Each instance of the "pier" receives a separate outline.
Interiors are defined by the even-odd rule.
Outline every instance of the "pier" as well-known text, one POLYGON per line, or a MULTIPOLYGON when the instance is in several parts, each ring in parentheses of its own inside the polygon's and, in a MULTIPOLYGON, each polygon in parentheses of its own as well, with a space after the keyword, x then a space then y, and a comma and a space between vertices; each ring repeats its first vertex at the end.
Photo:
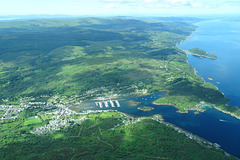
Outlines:
POLYGON ((116 107, 115 106, 112 100, 109 101, 112 107, 116 107))
POLYGON ((109 107, 108 102, 109 101, 104 101, 104 104, 106 108, 109 107))
POLYGON ((115 100, 115 102, 118 108, 119 106, 120 108, 120 102, 119 104, 118 100, 115 100))
POLYGON ((95 102, 95 105, 101 107, 99 108, 107 107, 105 108, 112 107, 120 107, 120 104, 118 100, 111 100, 107 101, 95 102), (115 105, 114 103, 115 101, 115 105), (110 106, 109 104, 110 102, 110 106))
POLYGON ((100 106, 98 107, 103 108, 103 106, 102 102, 95 102, 96 106, 100 106))

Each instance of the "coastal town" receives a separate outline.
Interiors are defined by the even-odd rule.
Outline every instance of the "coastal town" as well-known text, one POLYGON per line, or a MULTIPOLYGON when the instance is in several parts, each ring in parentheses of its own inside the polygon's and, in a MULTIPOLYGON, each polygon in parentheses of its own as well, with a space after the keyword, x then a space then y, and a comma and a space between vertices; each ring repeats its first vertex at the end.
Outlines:
MULTIPOLYGON (((36 119, 42 119, 43 115, 50 117, 45 125, 40 127, 35 128, 29 132, 36 135, 45 134, 61 130, 71 126, 77 125, 81 125, 82 121, 86 120, 88 114, 113 111, 109 108, 119 107, 121 106, 119 101, 110 99, 117 95, 113 95, 108 97, 98 97, 95 103, 96 107, 103 108, 108 108, 111 110, 100 110, 96 109, 96 110, 87 109, 79 112, 69 109, 73 106, 78 105, 83 102, 85 98, 80 98, 77 96, 73 96, 69 98, 62 96, 57 95, 52 97, 44 95, 46 96, 35 97, 37 98, 31 97, 25 97, 20 99, 20 105, 0 105, 0 121, 14 120, 20 117, 21 112, 25 110, 32 110, 32 112, 35 112, 35 116, 29 118, 36 119), (39 100, 48 99, 48 101, 36 101, 39 100), (80 118, 72 118, 75 116, 80 118)), ((89 93, 93 93, 95 91, 89 91, 89 93)), ((6 102, 9 100, 5 100, 6 102)), ((25 117, 26 119, 29 117, 25 117)))
MULTIPOLYGON (((84 93, 80 95, 73 95, 69 97, 62 95, 57 94, 53 96, 51 95, 42 95, 38 97, 22 97, 19 101, 19 105, 0 105, 0 121, 13 120, 19 117, 21 112, 27 109, 36 109, 35 116, 44 115, 53 115, 51 121, 50 119, 49 124, 46 124, 45 128, 48 128, 49 131, 54 131, 65 126, 69 126, 69 123, 73 121, 67 117, 79 114, 87 114, 95 112, 99 112, 103 110, 100 109, 107 108, 112 109, 116 108, 121 107, 120 102, 115 98, 121 97, 125 97, 138 94, 142 95, 147 93, 147 89, 138 89, 134 92, 131 92, 127 94, 121 94, 116 90, 105 87, 101 87, 95 89, 89 90, 84 93), (77 113, 69 108, 73 106, 77 106, 84 102, 90 99, 96 100, 95 105, 101 110, 84 110, 80 113, 77 113), (101 94, 98 92, 103 92, 101 94)), ((138 88, 141 86, 141 82, 136 85, 132 85, 125 87, 121 87, 118 89, 127 89, 129 90, 138 88)), ((3 103, 8 103, 10 99, 2 99, 3 103)), ((45 133, 45 130, 41 127, 42 133, 45 133)), ((41 132, 36 132, 39 133, 41 132)))
MULTIPOLYGON (((113 112, 111 111, 118 112, 118 110, 112 110, 111 108, 121 107, 120 101, 104 98, 103 97, 96 99, 99 100, 94 102, 95 106, 101 108, 97 110, 84 110, 80 112, 75 111, 70 109, 71 106, 80 104, 82 102, 79 98, 80 102, 76 103, 71 103, 74 98, 70 98, 68 102, 67 100, 62 98, 60 101, 58 96, 54 96, 50 101, 36 101, 36 98, 30 97, 20 99, 21 104, 19 106, 15 105, 0 105, 0 121, 17 119, 20 115, 20 113, 26 109, 37 109, 36 116, 33 118, 38 118, 44 115, 49 115, 50 117, 47 123, 43 126, 32 129, 30 133, 38 135, 51 133, 57 131, 62 130, 70 126, 79 125, 89 117, 87 116, 95 113, 108 112, 113 112), (104 108, 109 108, 108 110, 100 110, 104 108), (73 118, 77 116, 79 118, 73 118)), ((151 119, 158 122, 175 129, 178 132, 183 134, 190 139, 192 139, 210 148, 220 149, 220 145, 216 143, 212 143, 203 139, 184 130, 179 128, 174 125, 164 121, 163 117, 160 115, 156 115, 151 117, 151 119)), ((134 118, 124 113, 119 112, 122 117, 121 122, 125 125, 133 124, 141 121, 145 119, 144 117, 134 118)), ((43 96, 40 98, 50 98, 47 96, 43 96)), ((116 127, 120 127, 119 123, 116 127)), ((116 128, 112 128, 113 130, 116 128)))

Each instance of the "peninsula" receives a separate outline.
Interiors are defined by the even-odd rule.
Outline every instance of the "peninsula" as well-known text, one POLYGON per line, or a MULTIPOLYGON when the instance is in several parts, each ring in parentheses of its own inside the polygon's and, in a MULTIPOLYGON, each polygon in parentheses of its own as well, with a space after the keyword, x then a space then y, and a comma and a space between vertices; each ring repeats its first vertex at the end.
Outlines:
POLYGON ((198 48, 193 48, 188 50, 190 54, 197 56, 201 58, 205 57, 211 59, 217 59, 217 56, 212 54, 210 54, 203 50, 198 48))

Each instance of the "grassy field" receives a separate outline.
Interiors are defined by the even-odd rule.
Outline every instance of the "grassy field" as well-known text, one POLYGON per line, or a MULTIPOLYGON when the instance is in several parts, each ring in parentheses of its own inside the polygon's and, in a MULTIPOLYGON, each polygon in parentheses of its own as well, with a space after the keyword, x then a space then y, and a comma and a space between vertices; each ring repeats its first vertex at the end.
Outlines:
POLYGON ((33 118, 35 119, 30 119, 25 121, 24 124, 25 125, 29 125, 41 123, 41 120, 38 118, 33 118))

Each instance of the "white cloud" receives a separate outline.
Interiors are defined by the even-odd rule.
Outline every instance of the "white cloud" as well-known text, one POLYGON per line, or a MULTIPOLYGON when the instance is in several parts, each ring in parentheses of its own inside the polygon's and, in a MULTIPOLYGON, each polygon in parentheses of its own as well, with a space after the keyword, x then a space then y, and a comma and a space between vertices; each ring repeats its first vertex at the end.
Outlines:
POLYGON ((202 7, 208 7, 206 6, 205 6, 201 3, 192 3, 192 6, 197 8, 202 7))
MULTIPOLYGON (((113 11, 114 8, 114 13, 124 14, 131 13, 133 14, 138 13, 145 14, 151 13, 155 14, 160 13, 192 13, 190 14, 199 13, 201 14, 206 13, 222 13, 239 12, 240 14, 240 10, 239 5, 236 5, 240 0, 88 0, 83 2, 88 3, 89 3, 89 6, 95 6, 96 10, 98 10, 98 8, 102 8, 103 10, 98 12, 100 12, 109 13, 113 11)), ((82 0, 75 0, 78 1, 84 1, 82 0)))
POLYGON ((159 1, 157 0, 144 0, 144 2, 149 3, 155 3, 159 1))
POLYGON ((191 0, 171 0, 170 3, 171 4, 173 4, 171 5, 175 7, 178 6, 191 6, 192 4, 191 0))
POLYGON ((155 7, 164 8, 170 8, 172 6, 168 4, 159 3, 155 5, 157 6, 155 7))
POLYGON ((153 7, 166 8, 207 8, 210 7, 202 3, 195 1, 193 3, 193 0, 157 0, 159 1, 155 3, 156 0, 144 0, 146 1, 144 2, 149 1, 147 2, 152 2, 154 1, 154 3, 148 3, 148 5, 146 6, 153 7))
POLYGON ((188 2, 190 0, 171 0, 171 3, 175 4, 178 3, 182 3, 183 4, 188 2))
POLYGON ((107 9, 112 8, 114 7, 114 4, 109 4, 105 6, 105 8, 109 8, 107 9))
POLYGON ((99 1, 107 3, 136 3, 140 1, 140 2, 143 0, 99 0, 99 1))

